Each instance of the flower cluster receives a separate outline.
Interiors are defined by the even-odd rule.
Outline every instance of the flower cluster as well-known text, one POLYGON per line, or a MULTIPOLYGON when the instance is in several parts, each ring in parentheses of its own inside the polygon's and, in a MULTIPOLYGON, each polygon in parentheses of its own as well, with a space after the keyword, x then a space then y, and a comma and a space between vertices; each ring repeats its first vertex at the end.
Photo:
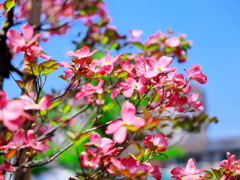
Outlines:
POLYGON ((239 179, 240 175, 240 159, 235 160, 235 155, 231 155, 228 151, 226 154, 227 155, 227 159, 222 161, 220 164, 221 168, 217 170, 218 169, 212 169, 211 171, 202 169, 196 169, 195 164, 194 166, 195 160, 192 158, 190 158, 187 163, 186 168, 184 169, 180 167, 175 167, 177 168, 172 169, 171 174, 172 174, 172 178, 174 178, 177 180, 192 180, 209 179, 207 180, 213 179, 226 180, 230 180, 239 179))
MULTIPOLYGON (((118 176, 122 175, 126 177, 133 178, 138 178, 148 176, 154 177, 155 179, 160 180, 162 176, 158 166, 152 166, 148 161, 152 158, 150 157, 146 158, 150 152, 154 154, 155 150, 143 149, 141 145, 137 145, 142 148, 141 150, 146 152, 141 158, 145 156, 145 161, 144 158, 140 161, 140 159, 132 154, 130 157, 126 157, 122 158, 118 157, 118 156, 125 147, 115 147, 116 142, 108 138, 101 138, 99 134, 95 132, 92 132, 89 138, 91 141, 83 145, 88 147, 86 150, 82 152, 79 158, 80 160, 80 166, 83 168, 88 168, 92 170, 102 169, 102 174, 105 170, 109 173, 113 175, 118 176), (87 146, 93 145, 96 147, 89 147, 87 146)), ((158 134, 152 139, 147 140, 150 144, 150 142, 155 144, 154 145, 158 147, 165 146, 165 149, 161 148, 161 152, 165 152, 167 144, 167 139, 165 135, 161 134, 158 134)), ((89 176, 95 176, 94 172, 93 174, 89 174, 89 176)), ((144 140, 146 143, 147 136, 144 140)))

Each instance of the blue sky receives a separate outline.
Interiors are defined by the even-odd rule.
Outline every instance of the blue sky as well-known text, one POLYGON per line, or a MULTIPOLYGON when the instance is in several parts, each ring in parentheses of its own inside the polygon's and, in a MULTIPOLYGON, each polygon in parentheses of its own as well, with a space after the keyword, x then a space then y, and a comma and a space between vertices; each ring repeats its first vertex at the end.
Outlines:
MULTIPOLYGON (((240 70, 240 23, 239 19, 240 15, 239 6, 240 8, 240 1, 236 0, 227 1, 211 0, 186 0, 182 1, 176 0, 170 0, 166 1, 158 0, 107 0, 107 8, 113 20, 111 24, 117 27, 118 31, 122 34, 128 34, 130 29, 141 29, 144 33, 141 37, 144 41, 150 34, 154 34, 158 30, 165 32, 169 28, 178 33, 186 33, 189 40, 193 40, 193 47, 189 52, 189 58, 187 62, 183 64, 176 64, 179 69, 187 68, 194 64, 201 64, 203 67, 203 73, 208 76, 208 84, 201 85, 206 97, 207 113, 211 116, 218 116, 220 123, 209 126, 208 133, 209 137, 215 138, 224 137, 231 137, 240 136, 240 117, 238 114, 240 107, 240 93, 239 95, 240 81, 238 78, 240 70)), ((75 49, 71 42, 72 39, 76 38, 76 31, 72 31, 66 36, 55 36, 52 40, 47 43, 43 44, 44 50, 55 58, 60 61, 66 61, 65 52, 75 49)), ((17 86, 9 81, 5 85, 5 90, 12 93, 10 96, 17 96, 18 93, 12 90, 17 86)), ((64 87, 60 80, 50 79, 47 85, 56 87, 60 89, 64 87)), ((73 26, 78 26, 78 23, 74 23, 73 26)))

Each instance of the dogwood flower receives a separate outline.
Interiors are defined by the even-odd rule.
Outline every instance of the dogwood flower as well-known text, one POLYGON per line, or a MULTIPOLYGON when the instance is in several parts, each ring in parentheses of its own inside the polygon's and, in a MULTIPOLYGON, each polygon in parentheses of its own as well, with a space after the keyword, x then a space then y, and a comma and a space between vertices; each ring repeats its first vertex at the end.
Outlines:
POLYGON ((187 75, 190 79, 194 80, 201 84, 205 84, 207 81, 207 76, 203 74, 202 75, 201 69, 202 71, 202 66, 198 65, 192 65, 187 71, 185 67, 184 70, 186 71, 187 75))
POLYGON ((147 66, 147 71, 145 73, 145 77, 150 78, 157 76, 160 73, 166 73, 172 71, 173 71, 177 68, 168 68, 171 64, 173 60, 173 58, 164 56, 163 56, 159 59, 161 60, 157 60, 153 58, 147 58, 145 59, 147 66))
POLYGON ((149 147, 150 150, 156 150, 162 152, 166 151, 166 148, 168 144, 168 140, 166 136, 163 134, 157 134, 156 136, 148 135, 143 138, 143 141, 146 146, 149 147))
POLYGON ((113 134, 113 138, 116 142, 121 143, 122 143, 125 141, 127 133, 128 126, 130 126, 132 130, 133 129, 137 130, 144 126, 145 122, 144 119, 137 117, 136 116, 136 109, 134 105, 127 101, 125 101, 123 105, 121 110, 121 114, 122 120, 115 120, 110 123, 107 128, 106 133, 107 134, 113 134))
POLYGON ((96 53, 98 50, 93 50, 95 51, 90 52, 90 50, 87 46, 83 45, 81 49, 74 51, 68 51, 66 54, 67 58, 69 56, 75 56, 79 58, 88 57, 96 53))
POLYGON ((22 101, 20 100, 7 100, 6 97, 6 93, 2 91, 0 91, 0 120, 4 122, 3 123, 9 130, 14 131, 18 130, 21 125, 22 125, 24 121, 24 117, 29 117, 29 115, 28 114, 24 112, 24 105, 22 101))
POLYGON ((196 159, 190 158, 187 163, 186 168, 184 169, 180 167, 175 167, 177 168, 172 169, 171 174, 173 174, 172 178, 176 178, 178 180, 196 180, 200 179, 200 176, 202 176, 198 174, 204 171, 203 169, 196 169, 195 164, 194 166, 195 160, 196 159))
POLYGON ((7 35, 8 38, 13 49, 13 52, 16 53, 20 51, 26 51, 29 47, 34 46, 37 41, 37 40, 41 35, 42 37, 42 33, 37 33, 37 34, 33 36, 34 32, 34 30, 32 26, 28 24, 26 24, 21 27, 22 33, 24 35, 22 35, 17 31, 14 29, 9 30, 6 35, 7 35))

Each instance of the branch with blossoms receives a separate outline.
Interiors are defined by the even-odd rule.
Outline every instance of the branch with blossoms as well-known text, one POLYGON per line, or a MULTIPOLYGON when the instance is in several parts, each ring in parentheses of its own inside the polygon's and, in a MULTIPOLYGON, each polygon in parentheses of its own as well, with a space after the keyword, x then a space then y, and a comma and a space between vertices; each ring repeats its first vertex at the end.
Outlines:
MULTIPOLYGON (((63 0, 42 0, 42 7, 40 25, 36 27, 29 24, 21 26, 21 32, 11 28, 15 25, 24 22, 30 10, 27 0, 17 1, 15 8, 12 0, 7 0, 0 4, 0 9, 4 8, 9 23, 4 35, 4 52, 9 56, 2 61, 11 65, 10 57, 21 52, 24 56, 25 68, 22 73, 29 73, 34 77, 32 81, 18 80, 12 75, 24 95, 13 100, 7 99, 6 92, 0 91, 0 119, 1 123, 0 142, 0 151, 3 164, 0 167, 0 175, 2 179, 7 172, 15 172, 20 169, 46 165, 54 160, 72 146, 79 147, 78 154, 80 172, 76 177, 80 179, 113 179, 117 177, 121 179, 144 179, 149 176, 158 179, 163 179, 160 167, 151 165, 151 160, 156 156, 163 156, 167 158, 166 152, 169 137, 162 133, 161 123, 165 121, 172 122, 176 127, 186 129, 186 124, 189 120, 197 122, 198 126, 215 120, 205 117, 201 119, 186 117, 189 112, 203 110, 202 102, 198 100, 198 94, 191 92, 190 82, 195 81, 204 85, 207 81, 207 76, 202 73, 202 66, 193 64, 190 68, 185 69, 186 75, 178 73, 177 68, 171 66, 174 59, 180 62, 185 62, 187 58, 187 52, 193 42, 186 40, 186 35, 173 36, 171 32, 165 34, 159 31, 155 34, 148 37, 145 41, 141 41, 142 30, 130 30, 130 38, 124 35, 120 35, 115 27, 109 25, 111 19, 105 9, 105 3, 100 0, 87 0, 81 1, 63 0), (46 41, 53 35, 63 35, 71 28, 71 21, 81 20, 87 32, 80 42, 74 42, 77 46, 77 51, 67 51, 66 56, 71 58, 70 62, 59 62, 43 51, 39 43, 40 40, 46 41), (65 68, 60 78, 69 84, 62 93, 43 95, 48 75, 61 68, 65 68), (58 135, 58 131, 65 131, 67 137, 71 142, 48 155, 49 151, 54 149, 53 137, 58 135), (139 47, 139 52, 134 54, 124 53, 113 56, 108 51, 113 49, 118 50, 128 47, 139 47), (134 147, 138 153, 128 152, 128 147, 134 147), (35 88, 35 93, 27 91, 33 84, 35 88), (102 57, 97 57, 97 52, 103 52, 102 57), (39 158, 38 154, 45 154, 45 158, 39 158), (20 157, 26 158, 19 162, 20 157), (151 135, 146 134, 150 129, 151 135), (39 33, 33 34, 36 29, 39 33), (37 57, 40 61, 36 62, 37 57)), ((228 155, 228 161, 220 164, 225 169, 209 171, 197 170, 194 166, 194 160, 190 159, 185 170, 181 168, 172 169, 173 178, 179 179, 204 178, 233 178, 237 177, 238 168, 232 155, 228 155), (198 174, 204 171, 208 174, 198 174)), ((0 75, 8 78, 9 68, 4 75, 0 70, 0 75)), ((187 131, 193 131, 200 127, 188 127, 187 131)))
MULTIPOLYGON (((176 67, 170 67, 173 60, 172 57, 163 56, 160 58, 121 54, 113 58, 106 49, 104 57, 98 59, 92 57, 98 50, 91 51, 88 46, 83 46, 79 50, 66 52, 66 56, 72 56, 71 62, 58 62, 42 51, 37 39, 42 36, 41 32, 33 36, 33 27, 27 23, 21 27, 23 34, 13 29, 7 32, 10 47, 14 53, 23 52, 28 66, 23 70, 36 77, 36 93, 27 93, 16 100, 7 100, 6 95, 2 90, 1 107, 2 116, 1 118, 4 128, 1 133, 2 143, 0 149, 3 153, 3 157, 6 159, 5 163, 11 167, 11 171, 21 168, 27 168, 44 165, 49 163, 74 144, 83 145, 87 149, 80 152, 79 159, 82 172, 77 176, 86 179, 102 179, 108 176, 122 176, 126 179, 136 178, 141 179, 149 175, 157 179, 161 179, 161 173, 158 167, 150 164, 152 158, 157 155, 165 156, 164 152, 168 144, 168 139, 165 134, 150 135, 144 136, 143 132, 150 129, 153 133, 162 121, 171 121, 171 115, 160 115, 171 110, 181 113, 203 110, 202 102, 197 100, 199 95, 191 92, 190 80, 203 84, 207 82, 207 77, 202 73, 200 65, 194 65, 185 70, 187 75, 178 74, 176 67), (69 83, 62 95, 40 95, 49 74, 61 68, 66 68, 60 78, 69 83), (55 135, 56 129, 66 129, 68 137, 73 141, 43 160, 35 158, 38 153, 43 154, 52 147, 46 141, 51 141, 51 137, 55 135), (83 129, 75 131, 71 128, 79 114, 88 114, 87 110, 92 111, 83 129), (25 161, 21 164, 10 162, 13 157, 18 158, 23 151, 27 155, 25 161), (139 153, 135 154, 127 152, 127 157, 121 157, 129 146, 134 146, 139 153), (69 99, 78 102, 77 112, 72 116, 74 105, 69 103, 69 99), (45 59, 39 63, 32 61, 36 56, 45 59), (143 144, 136 140, 143 136, 143 144), (87 139, 91 141, 84 144, 87 139), (106 137, 101 138, 100 134, 106 137)), ((25 93, 33 81, 27 82, 15 80, 25 93)), ((3 175, 5 170, 1 169, 3 175)))

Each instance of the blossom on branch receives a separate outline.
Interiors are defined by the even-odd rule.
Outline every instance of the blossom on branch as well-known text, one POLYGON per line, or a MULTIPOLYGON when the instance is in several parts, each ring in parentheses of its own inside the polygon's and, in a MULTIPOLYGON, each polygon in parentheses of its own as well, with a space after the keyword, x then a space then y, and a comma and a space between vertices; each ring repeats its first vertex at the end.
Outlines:
POLYGON ((121 115, 122 119, 120 120, 115 120, 110 123, 107 128, 106 133, 107 134, 113 134, 113 138, 116 142, 121 143, 122 143, 125 141, 128 129, 132 129, 132 130, 136 131, 142 127, 143 127, 145 123, 144 119, 140 118, 141 117, 136 117, 136 110, 135 106, 128 101, 125 101, 122 107, 121 111, 121 115))

